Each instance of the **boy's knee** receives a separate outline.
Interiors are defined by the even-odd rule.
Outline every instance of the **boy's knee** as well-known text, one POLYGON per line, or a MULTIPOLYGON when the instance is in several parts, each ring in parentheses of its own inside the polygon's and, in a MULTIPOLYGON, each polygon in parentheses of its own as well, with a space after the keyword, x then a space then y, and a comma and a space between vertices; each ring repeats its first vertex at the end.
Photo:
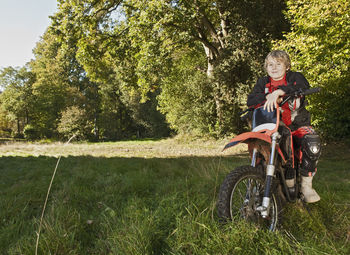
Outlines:
POLYGON ((301 165, 300 174, 303 176, 310 176, 310 172, 312 174, 316 171, 317 163, 321 153, 321 142, 319 136, 316 134, 309 134, 304 136, 302 144, 302 152, 303 152, 301 165))
POLYGON ((304 136, 302 144, 303 157, 306 156, 311 160, 314 161, 319 159, 321 152, 321 142, 320 137, 316 134, 308 134, 304 136))

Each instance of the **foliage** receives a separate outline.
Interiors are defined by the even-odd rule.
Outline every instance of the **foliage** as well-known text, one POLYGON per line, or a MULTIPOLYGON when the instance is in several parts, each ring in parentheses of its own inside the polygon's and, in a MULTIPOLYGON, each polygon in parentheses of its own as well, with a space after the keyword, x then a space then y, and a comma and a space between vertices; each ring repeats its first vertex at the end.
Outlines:
MULTIPOLYGON (((108 19, 100 24, 100 15, 106 13, 105 7, 113 9, 120 4, 116 1, 110 2, 96 1, 92 4, 98 14, 90 13, 87 3, 71 1, 59 1, 58 12, 51 17, 52 22, 34 49, 35 59, 30 62, 26 68, 16 70, 11 67, 2 70, 0 84, 3 90, 1 97, 2 112, 7 114, 3 121, 3 131, 11 128, 11 132, 22 136, 26 125, 26 137, 49 138, 59 136, 59 132, 63 132, 66 136, 75 132, 77 127, 71 127, 69 132, 67 116, 73 117, 71 109, 79 109, 85 113, 78 118, 69 121, 81 124, 78 138, 98 140, 115 140, 135 136, 143 137, 148 136, 165 135, 169 132, 163 116, 157 110, 157 103, 147 103, 126 99, 131 98, 139 99, 140 92, 127 89, 133 86, 128 82, 134 79, 133 66, 127 66, 127 70, 123 71, 123 66, 118 63, 126 64, 128 60, 122 61, 124 48, 128 46, 129 37, 119 41, 115 41, 115 36, 109 37, 105 26, 113 26, 114 20, 108 19), (127 46, 118 46, 124 41, 127 46), (105 54, 104 49, 109 51, 105 54)), ((115 33, 124 28, 117 26, 115 33)))
POLYGON ((122 99, 124 101, 128 101, 128 110, 134 122, 135 127, 136 125, 137 135, 136 133, 137 138, 144 137, 161 138, 169 136, 170 130, 163 114, 158 111, 158 106, 157 95, 160 93, 157 91, 147 93, 148 100, 144 103, 140 94, 128 94, 123 96, 122 99))
POLYGON ((8 118, 8 114, 4 109, 0 108, 0 137, 4 138, 11 137, 12 129, 12 124, 13 124, 8 118))
POLYGON ((62 114, 62 116, 58 125, 58 132, 62 134, 64 137, 69 139, 70 137, 75 136, 79 139, 85 139, 85 140, 90 136, 91 132, 88 127, 89 127, 86 116, 87 115, 83 108, 82 110, 76 106, 74 106, 67 108, 62 114))
POLYGON ((2 111, 7 113, 6 117, 7 121, 12 122, 12 132, 20 135, 25 125, 28 124, 32 117, 32 105, 31 103, 34 98, 32 88, 35 78, 33 74, 29 71, 27 67, 18 68, 8 67, 1 70, 0 75, 0 84, 3 90, 4 91, 0 94, 2 111))
POLYGON ((322 92, 312 97, 309 108, 313 114, 313 124, 322 132, 325 137, 339 139, 350 136, 350 104, 348 99, 350 95, 350 78, 349 73, 350 45, 348 39, 350 36, 349 1, 344 0, 330 1, 332 0, 311 1, 300 0, 296 1, 288 1, 288 10, 287 15, 291 22, 292 26, 291 32, 285 35, 285 40, 278 42, 275 47, 287 49, 293 59, 295 69, 303 72, 313 86, 322 88, 322 92))
POLYGON ((116 140, 131 137, 144 137, 165 136, 170 133, 169 125, 175 133, 219 136, 241 132, 246 126, 239 120, 239 112, 245 108, 246 97, 258 76, 262 74, 262 62, 271 45, 271 40, 282 39, 282 32, 288 31, 290 22, 292 27, 283 40, 279 40, 274 47, 286 49, 292 56, 295 69, 303 72, 313 85, 324 88, 320 94, 311 97, 309 108, 314 116, 313 123, 326 137, 349 137, 349 71, 349 26, 348 2, 344 0, 299 1, 287 1, 288 9, 284 18, 285 0, 256 0, 252 1, 210 0, 181 1, 173 0, 98 0, 69 1, 59 0, 58 11, 51 17, 52 22, 34 49, 35 58, 25 67, 17 69, 10 67, 0 71, 0 82, 3 92, 0 97, 2 131, 22 136, 25 125, 29 125, 27 131, 34 130, 39 138, 59 137, 58 127, 64 112, 74 108, 84 111, 83 137, 95 140, 116 140))
POLYGON ((28 124, 24 127, 23 134, 25 139, 30 140, 35 140, 40 139, 40 135, 38 131, 37 127, 30 124, 28 124))
POLYGON ((76 106, 85 111, 86 120, 95 139, 114 140, 126 137, 164 135, 170 134, 166 120, 175 132, 184 133, 192 132, 204 136, 208 134, 218 136, 241 131, 244 126, 240 121, 238 114, 245 105, 245 99, 258 74, 264 56, 269 49, 271 39, 280 38, 282 31, 288 29, 288 24, 282 14, 285 4, 282 0, 233 1, 229 0, 174 1, 168 0, 128 0, 66 1, 60 0, 57 12, 51 17, 52 22, 34 50, 35 58, 31 63, 31 71, 35 78, 32 88, 33 99, 32 103, 31 120, 42 138, 58 136, 58 126, 61 115, 67 108, 76 106))
POLYGON ((257 63, 262 62, 262 57, 268 49, 268 39, 277 38, 281 35, 281 29, 288 27, 281 13, 284 6, 283 1, 264 2, 258 1, 196 1, 146 1, 126 1, 123 6, 126 18, 125 24, 128 28, 128 36, 132 39, 131 44, 136 52, 136 66, 137 84, 143 92, 161 87, 160 102, 160 110, 166 114, 171 114, 167 118, 171 126, 180 132, 189 132, 188 127, 193 127, 203 135, 209 130, 212 134, 221 135, 229 132, 238 131, 242 125, 238 120, 238 112, 244 107, 242 103, 248 91, 249 84, 257 77, 257 63), (203 77, 204 84, 194 85, 198 91, 191 89, 190 96, 183 92, 183 88, 191 83, 196 83, 199 77, 203 77), (176 100, 170 97, 169 90, 174 95, 182 95, 182 99, 176 100), (206 96, 196 99, 193 105, 193 99, 197 94, 206 96), (267 17, 272 11, 275 15, 267 17), (204 107, 202 100, 207 100, 204 107), (194 59, 188 60, 191 55, 194 59), (279 24, 277 29, 277 20, 279 24))
POLYGON ((119 24, 111 17, 111 13, 117 10, 121 1, 68 2, 60 3, 60 12, 53 19, 53 23, 51 27, 52 32, 62 37, 62 48, 70 48, 67 42, 71 41, 75 49, 74 54, 71 56, 82 71, 83 78, 85 85, 79 87, 86 100, 81 104, 85 107, 94 130, 96 139, 113 140, 134 136, 145 137, 167 132, 167 128, 162 117, 156 109, 156 104, 145 104, 139 101, 129 100, 127 98, 138 98, 140 92, 132 91, 134 84, 131 82, 135 81, 133 59, 127 52, 132 51, 129 37, 119 36, 124 30, 123 24, 119 24), (157 122, 152 121, 153 117, 157 122), (143 113, 147 112, 148 116, 143 113), (140 120, 143 124, 139 124, 140 120))
POLYGON ((46 31, 34 50, 35 60, 31 62, 31 71, 36 75, 36 79, 33 85, 33 93, 35 100, 33 100, 33 105, 35 109, 33 118, 35 123, 42 138, 48 138, 57 135, 57 125, 60 118, 60 113, 65 107, 69 99, 74 97, 69 92, 70 79, 72 81, 79 79, 68 67, 69 63, 73 62, 73 60, 68 58, 67 52, 60 50, 61 43, 60 43, 58 38, 46 31), (67 76, 68 72, 73 74, 71 76, 67 76))
POLYGON ((196 50, 189 50, 185 53, 175 53, 179 55, 176 63, 167 77, 163 80, 162 90, 158 98, 160 110, 166 115, 167 120, 173 129, 181 133, 188 134, 188 133, 200 135, 210 133, 215 123, 215 106, 213 102, 212 88, 206 74, 201 70, 205 69, 205 60, 196 50))

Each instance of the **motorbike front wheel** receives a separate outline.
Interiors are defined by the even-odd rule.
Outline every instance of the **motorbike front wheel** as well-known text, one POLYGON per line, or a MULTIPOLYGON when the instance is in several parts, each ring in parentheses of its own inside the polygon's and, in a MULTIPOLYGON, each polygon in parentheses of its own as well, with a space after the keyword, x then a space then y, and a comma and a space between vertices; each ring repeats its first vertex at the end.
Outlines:
POLYGON ((249 166, 240 166, 228 174, 224 180, 220 188, 217 207, 219 217, 226 221, 228 220, 243 219, 268 229, 272 231, 276 230, 277 224, 279 223, 281 208, 280 200, 276 189, 272 186, 271 193, 269 211, 269 217, 263 218, 257 208, 261 205, 264 192, 265 182, 265 175, 261 168, 249 166))

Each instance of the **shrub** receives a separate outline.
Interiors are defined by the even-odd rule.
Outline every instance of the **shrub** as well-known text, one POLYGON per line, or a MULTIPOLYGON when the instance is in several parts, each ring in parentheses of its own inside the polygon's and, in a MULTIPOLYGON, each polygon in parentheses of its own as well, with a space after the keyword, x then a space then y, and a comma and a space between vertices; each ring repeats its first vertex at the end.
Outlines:
POLYGON ((33 125, 29 124, 27 124, 24 128, 23 132, 24 136, 25 139, 30 140, 35 140, 40 138, 40 131, 39 133, 38 128, 33 125))
POLYGON ((69 138, 75 135, 77 139, 83 140, 87 139, 90 133, 86 111, 76 106, 72 106, 63 111, 62 116, 58 125, 58 132, 64 136, 65 138, 69 138))

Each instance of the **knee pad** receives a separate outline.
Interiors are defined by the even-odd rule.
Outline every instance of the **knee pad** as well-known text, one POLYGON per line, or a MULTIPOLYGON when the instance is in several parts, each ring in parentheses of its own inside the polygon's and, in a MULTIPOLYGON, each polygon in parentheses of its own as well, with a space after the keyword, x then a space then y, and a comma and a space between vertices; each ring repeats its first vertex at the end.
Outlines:
POLYGON ((305 135, 303 139, 302 145, 303 159, 306 155, 311 161, 315 161, 319 159, 321 152, 321 141, 318 135, 316 134, 307 134, 309 135, 305 135))
POLYGON ((319 159, 321 152, 321 142, 319 136, 315 134, 308 134, 303 137, 302 145, 301 150, 302 148, 302 156, 300 173, 304 176, 309 176, 309 172, 314 173, 316 169, 318 159, 319 159))

